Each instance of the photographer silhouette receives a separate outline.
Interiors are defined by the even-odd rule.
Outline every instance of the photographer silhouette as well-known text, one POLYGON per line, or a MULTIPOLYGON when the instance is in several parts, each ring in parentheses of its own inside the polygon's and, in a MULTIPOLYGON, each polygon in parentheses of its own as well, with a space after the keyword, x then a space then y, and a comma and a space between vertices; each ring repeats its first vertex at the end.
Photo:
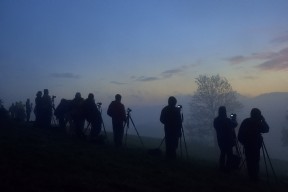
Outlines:
POLYGON ((111 102, 108 108, 107 113, 112 119, 113 133, 113 137, 115 146, 117 147, 121 147, 123 142, 124 130, 124 123, 126 120, 125 106, 121 103, 121 98, 122 98, 120 94, 116 94, 115 96, 115 100, 111 102))
POLYGON ((252 181, 258 181, 259 166, 260 156, 260 150, 262 146, 263 142, 262 132, 263 133, 268 133, 269 131, 269 127, 261 113, 261 111, 257 108, 253 108, 250 114, 250 118, 246 118, 241 124, 240 129, 239 127, 238 138, 239 142, 244 146, 247 165, 248 172, 249 176, 252 181))
POLYGON ((230 171, 232 167, 233 155, 233 147, 235 144, 236 137, 235 134, 235 128, 238 124, 236 120, 236 114, 231 114, 229 119, 227 116, 226 109, 226 107, 224 106, 220 106, 218 110, 218 117, 215 118, 213 124, 216 131, 218 144, 220 151, 219 165, 220 171, 224 171, 225 172, 230 171))
POLYGON ((169 159, 176 159, 176 151, 178 147, 178 143, 180 136, 181 138, 182 119, 180 109, 182 108, 176 106, 177 101, 175 97, 171 96, 168 100, 168 105, 162 109, 160 117, 160 121, 164 124, 165 137, 166 153, 166 157, 169 159))

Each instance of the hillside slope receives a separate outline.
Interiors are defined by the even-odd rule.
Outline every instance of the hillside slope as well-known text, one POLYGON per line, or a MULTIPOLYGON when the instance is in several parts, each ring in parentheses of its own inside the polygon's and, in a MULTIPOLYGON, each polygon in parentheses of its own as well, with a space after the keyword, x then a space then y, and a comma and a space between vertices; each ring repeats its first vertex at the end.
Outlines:
POLYGON ((219 173, 217 169, 217 164, 210 161, 196 159, 190 154, 189 160, 181 159, 175 162, 166 160, 162 155, 156 156, 152 156, 148 154, 147 149, 160 141, 146 138, 142 138, 146 148, 136 144, 137 138, 129 137, 127 147, 122 149, 115 149, 111 143, 111 138, 105 145, 98 145, 86 141, 76 140, 55 130, 44 130, 36 129, 28 126, 16 126, 18 127, 0 128, 0 152, 1 156, 0 161, 0 191, 151 191, 240 191, 286 191, 288 187, 287 181, 288 177, 281 176, 276 184, 270 177, 270 184, 266 182, 265 174, 262 180, 257 184, 249 182, 246 176, 242 171, 238 171, 228 174, 219 173))

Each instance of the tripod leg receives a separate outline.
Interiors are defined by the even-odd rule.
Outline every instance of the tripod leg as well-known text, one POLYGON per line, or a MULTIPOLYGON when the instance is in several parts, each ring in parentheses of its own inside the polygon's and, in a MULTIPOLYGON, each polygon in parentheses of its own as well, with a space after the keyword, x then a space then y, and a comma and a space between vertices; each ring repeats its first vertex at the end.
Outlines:
POLYGON ((91 124, 90 121, 87 126, 83 131, 85 135, 88 135, 88 132, 90 128, 91 124))
POLYGON ((264 151, 264 148, 262 144, 262 151, 265 165, 266 173, 268 183, 269 181, 269 175, 267 166, 266 159, 264 151))
MULTIPOLYGON (((182 140, 180 136, 179 140, 180 148, 180 153, 182 159, 182 140)), ((178 139, 178 138, 177 137, 177 139, 178 139)))
POLYGON ((107 134, 104 122, 102 120, 102 124, 104 132, 104 133, 107 139, 107 134))
POLYGON ((240 166, 240 170, 245 164, 246 160, 245 158, 243 161, 242 159, 242 162, 240 166))
POLYGON ((242 155, 240 151, 240 147, 238 142, 236 140, 236 151, 240 158, 242 159, 242 155))
POLYGON ((107 134, 106 130, 102 116, 101 114, 101 120, 102 124, 101 122, 102 125, 100 126, 103 126, 103 130, 106 137, 107 139, 107 134))
POLYGON ((129 117, 132 123, 133 127, 134 127, 140 141, 144 148, 144 143, 143 143, 141 138, 139 134, 133 121, 130 115, 129 117))
POLYGON ((124 124, 124 131, 126 126, 125 140, 125 147, 127 144, 127 135, 129 127, 129 119, 127 118, 124 124))
POLYGON ((186 153, 186 157, 188 160, 188 152, 186 143, 184 131, 183 127, 181 127, 182 134, 185 148, 186 153))
POLYGON ((275 179, 275 181, 277 181, 277 177, 272 164, 271 161, 271 160, 267 151, 264 141, 263 140, 262 147, 264 147, 265 152, 267 156, 267 158, 269 162, 271 168, 275 179))
MULTIPOLYGON (((240 169, 244 166, 245 166, 246 159, 246 155, 244 160, 244 157, 242 160, 242 164, 240 165, 240 169)), ((243 146, 243 149, 242 154, 243 154, 241 158, 245 155, 245 148, 243 146)))
POLYGON ((161 142, 158 148, 160 149, 165 139, 165 137, 164 137, 161 142))

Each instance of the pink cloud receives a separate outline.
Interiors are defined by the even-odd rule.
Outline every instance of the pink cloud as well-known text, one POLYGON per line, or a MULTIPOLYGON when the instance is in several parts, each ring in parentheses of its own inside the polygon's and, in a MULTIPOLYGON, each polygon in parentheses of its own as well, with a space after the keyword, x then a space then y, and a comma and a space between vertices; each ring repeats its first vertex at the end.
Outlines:
POLYGON ((242 78, 252 80, 257 79, 257 77, 255 76, 247 75, 242 78))
POLYGON ((279 43, 288 42, 288 31, 286 31, 286 33, 279 36, 271 40, 271 43, 279 43))
POLYGON ((284 49, 283 49, 273 56, 267 61, 264 62, 257 66, 259 68, 263 70, 283 70, 288 69, 288 47, 284 49))
POLYGON ((276 56, 278 54, 274 52, 263 52, 261 53, 252 53, 251 55, 247 56, 235 56, 227 59, 231 64, 232 65, 238 64, 251 60, 266 60, 276 56))
POLYGON ((227 59, 232 65, 241 63, 247 61, 248 58, 240 55, 239 56, 235 56, 227 59))
POLYGON ((254 53, 248 56, 235 56, 228 59, 228 60, 231 64, 232 65, 239 64, 247 61, 254 60, 264 60, 264 62, 263 62, 256 67, 262 70, 278 70, 276 71, 288 69, 288 47, 276 52, 266 52, 254 53))

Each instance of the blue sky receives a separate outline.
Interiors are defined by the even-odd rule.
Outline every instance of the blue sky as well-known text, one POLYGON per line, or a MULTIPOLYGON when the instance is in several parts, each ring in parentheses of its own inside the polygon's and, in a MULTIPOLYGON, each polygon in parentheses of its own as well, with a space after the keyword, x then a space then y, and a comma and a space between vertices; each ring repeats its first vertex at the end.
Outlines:
POLYGON ((90 92, 95 94, 95 99, 107 104, 113 99, 115 94, 119 93, 123 95, 123 101, 128 105, 146 105, 166 102, 168 96, 193 94, 196 89, 195 78, 201 74, 213 75, 218 74, 227 78, 234 90, 244 95, 252 96, 272 92, 288 92, 288 82, 288 1, 284 0, 154 0, 84 0, 80 1, 72 0, 0 0, 0 97, 8 106, 12 102, 30 98, 34 100, 36 92, 48 87, 51 95, 56 95, 58 100, 62 98, 72 99, 78 90, 85 99, 90 92))

